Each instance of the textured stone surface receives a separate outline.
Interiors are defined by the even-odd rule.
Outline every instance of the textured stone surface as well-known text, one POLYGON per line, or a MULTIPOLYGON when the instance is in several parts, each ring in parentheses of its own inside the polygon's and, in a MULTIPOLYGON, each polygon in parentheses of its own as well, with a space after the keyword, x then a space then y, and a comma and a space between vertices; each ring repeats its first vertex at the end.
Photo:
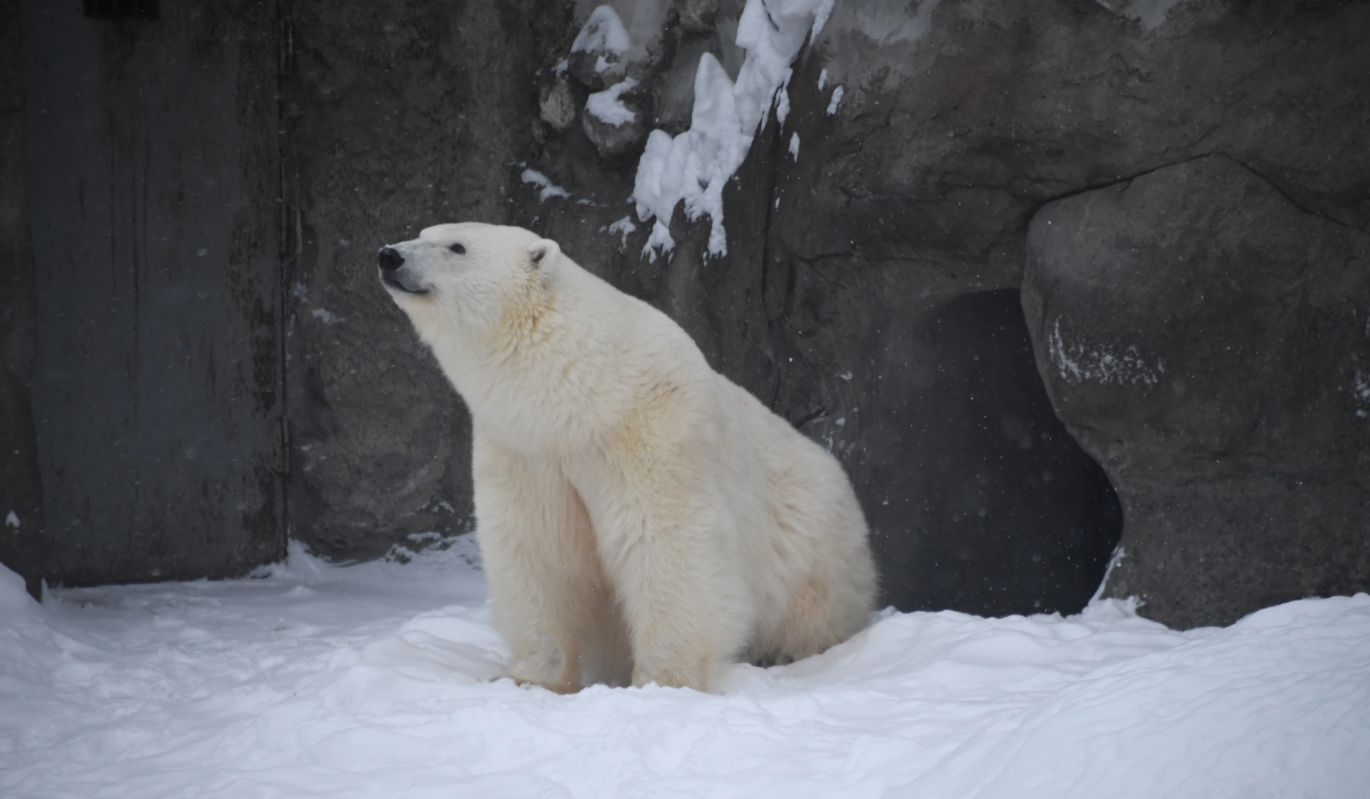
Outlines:
MULTIPOLYGON (((602 161, 585 136, 549 134, 530 162, 572 193, 572 199, 537 202, 526 192, 517 196, 513 220, 559 240, 566 251, 622 288, 665 309, 694 337, 714 366, 768 402, 810 436, 829 445, 849 469, 871 523, 888 601, 905 608, 952 608, 985 613, 1075 610, 1092 594, 1122 523, 1106 477, 1059 426, 1041 389, 1017 300, 994 291, 1016 288, 1021 266, 960 272, 909 257, 797 256, 794 239, 827 232, 843 238, 854 232, 813 194, 815 181, 837 145, 828 137, 871 134, 832 127, 846 123, 824 114, 831 94, 814 89, 824 56, 812 52, 797 65, 790 91, 794 106, 783 134, 772 115, 725 199, 729 252, 724 258, 705 258, 707 227, 673 219, 674 253, 651 261, 640 254, 648 224, 625 236, 610 236, 606 227, 624 217, 635 165, 602 161), (797 130, 804 142, 798 164, 787 153, 788 136, 797 130)), ((662 50, 687 64, 658 64, 655 81, 643 85, 657 100, 658 124, 675 133, 670 121, 686 119, 692 99, 671 86, 678 72, 690 73, 704 50, 736 65, 738 55, 712 36, 668 28, 662 50)), ((881 171, 880 151, 854 158, 856 171, 881 171)), ((718 10, 719 29, 735 29, 738 8, 726 3, 718 10)))
POLYGON ((453 220, 503 222, 520 170, 515 164, 530 145, 538 110, 531 42, 536 25, 562 30, 567 10, 557 3, 405 2, 377 5, 299 0, 288 7, 293 44, 287 77, 288 159, 296 175, 292 200, 299 239, 290 265, 293 306, 290 381, 293 535, 322 554, 340 558, 375 557, 414 532, 458 533, 470 529, 469 421, 463 406, 377 282, 374 253, 382 244, 412 238, 427 224, 453 220))
POLYGON ((1341 221, 1364 229, 1370 220, 1365 194, 1370 152, 1362 143, 1370 120, 1369 57, 1361 42, 1370 25, 1370 7, 1363 3, 1181 2, 1172 6, 1167 23, 1151 31, 1090 1, 969 0, 910 4, 902 13, 882 4, 839 3, 809 58, 798 67, 789 92, 798 109, 789 123, 804 143, 793 198, 804 219, 825 219, 824 225, 802 225, 784 236, 797 257, 920 261, 949 275, 1018 282, 1026 221, 1043 202, 1209 153, 1222 152, 1248 164, 1300 202, 1341 221), (822 113, 837 85, 845 89, 837 114, 822 113), (824 90, 817 89, 820 69, 828 73, 824 90))
MULTIPOLYGON (((1353 227, 1370 223, 1370 152, 1360 145, 1370 134, 1370 57, 1359 43, 1370 29, 1370 8, 1363 4, 1179 2, 1161 19, 1138 19, 1091 2, 970 2, 838 3, 819 38, 797 61, 786 92, 791 108, 782 130, 772 116, 725 199, 729 252, 723 259, 704 259, 700 226, 673 219, 676 253, 653 263, 638 257, 647 225, 621 240, 604 231, 620 215, 613 202, 631 191, 631 169, 599 161, 576 131, 550 136, 529 161, 596 206, 517 201, 515 220, 552 236, 623 288, 663 307, 694 335, 712 362, 818 440, 829 441, 852 472, 873 526, 889 598, 902 606, 1029 611, 1032 605, 987 602, 983 585, 1011 590, 1015 580, 1048 579, 1045 566, 997 572, 984 564, 1058 546, 1070 525, 1032 516, 1036 501, 1088 522, 1094 537, 1061 555, 1098 581, 1097 553, 1111 543, 1110 502, 1093 500, 1087 459, 1073 462, 1080 482, 1053 486, 1050 500, 1027 480, 1050 466, 1030 458, 1003 470, 1020 486, 986 509, 978 540, 966 537, 946 487, 980 479, 973 464, 998 458, 963 405, 936 397, 925 376, 928 362, 971 362, 976 351, 964 340, 930 344, 938 315, 962 295, 1016 288, 1021 284, 1028 220, 1045 203, 1214 151, 1240 157, 1306 208, 1353 227), (958 471, 926 452, 956 454, 958 471), (797 134, 799 158, 787 152, 797 134)), ((643 88, 657 99, 658 124, 674 134, 690 101, 674 78, 690 66, 663 62, 643 88)), ((665 35, 662 53, 684 63, 706 50, 735 65, 736 52, 682 29, 665 35)), ((1021 402, 996 406, 996 413, 1047 425, 1021 402)), ((720 31, 731 7, 719 9, 720 31)))
POLYGON ((1254 609, 1300 597, 1370 590, 1370 235, 1304 211, 1262 178, 1228 158, 1214 156, 1165 168, 1127 182, 1048 204, 1031 221, 1023 299, 1041 371, 1057 411, 1075 435, 1108 471, 1123 501, 1127 524, 1121 545, 1125 554, 1110 575, 1106 593, 1145 599, 1142 612, 1177 628, 1231 622, 1254 609))

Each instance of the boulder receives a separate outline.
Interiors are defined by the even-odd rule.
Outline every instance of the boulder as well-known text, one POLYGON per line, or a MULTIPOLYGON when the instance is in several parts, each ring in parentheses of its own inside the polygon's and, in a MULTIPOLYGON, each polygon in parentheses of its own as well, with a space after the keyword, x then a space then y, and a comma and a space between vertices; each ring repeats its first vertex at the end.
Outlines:
POLYGON ((1260 607, 1306 597, 1370 590, 1370 235, 1302 208, 1268 181, 1230 158, 1210 155, 1048 204, 1035 214, 1029 227, 1023 301, 1038 365, 1054 407, 1074 436, 1104 467, 1122 499, 1126 526, 1104 595, 1141 598, 1142 613, 1177 628, 1229 623, 1260 607))

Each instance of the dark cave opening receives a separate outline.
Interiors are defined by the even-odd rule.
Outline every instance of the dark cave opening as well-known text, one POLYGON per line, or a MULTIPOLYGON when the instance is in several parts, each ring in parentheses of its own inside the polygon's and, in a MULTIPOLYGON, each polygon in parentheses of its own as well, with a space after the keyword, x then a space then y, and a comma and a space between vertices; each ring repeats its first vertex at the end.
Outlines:
POLYGON ((879 424, 903 426, 897 433, 872 430, 867 443, 871 484, 882 496, 865 496, 876 557, 882 573, 884 601, 904 611, 950 609, 988 616, 1079 611, 1096 591, 1123 528, 1120 501, 1102 468, 1082 449, 1054 413, 1037 368, 1017 289, 965 294, 911 320, 901 337, 919 371, 894 395, 876 399, 879 424))

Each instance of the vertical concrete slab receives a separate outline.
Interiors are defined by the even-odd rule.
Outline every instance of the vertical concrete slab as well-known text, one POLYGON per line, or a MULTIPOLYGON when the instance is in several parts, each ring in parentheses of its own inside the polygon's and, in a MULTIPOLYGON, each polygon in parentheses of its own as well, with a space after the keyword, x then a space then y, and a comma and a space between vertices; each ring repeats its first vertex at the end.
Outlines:
POLYGON ((31 212, 39 324, 33 396, 46 519, 45 578, 67 584, 227 576, 279 558, 284 554, 279 211, 277 10, 275 2, 162 3, 158 20, 96 20, 83 18, 81 3, 24 2, 25 52, 25 178, 31 212))
POLYGON ((43 528, 41 487, 31 409, 31 380, 34 355, 37 299, 22 176, 23 75, 19 0, 0 0, 0 563, 25 576, 32 592, 38 593, 43 528))

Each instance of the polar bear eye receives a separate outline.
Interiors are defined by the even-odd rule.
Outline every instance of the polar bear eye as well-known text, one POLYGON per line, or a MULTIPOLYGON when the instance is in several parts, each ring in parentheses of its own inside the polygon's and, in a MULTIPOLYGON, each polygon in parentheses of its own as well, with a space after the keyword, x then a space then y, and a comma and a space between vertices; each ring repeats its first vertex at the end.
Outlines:
POLYGON ((453 252, 459 254, 465 254, 466 251, 464 246, 459 243, 450 246, 449 249, 453 252))

